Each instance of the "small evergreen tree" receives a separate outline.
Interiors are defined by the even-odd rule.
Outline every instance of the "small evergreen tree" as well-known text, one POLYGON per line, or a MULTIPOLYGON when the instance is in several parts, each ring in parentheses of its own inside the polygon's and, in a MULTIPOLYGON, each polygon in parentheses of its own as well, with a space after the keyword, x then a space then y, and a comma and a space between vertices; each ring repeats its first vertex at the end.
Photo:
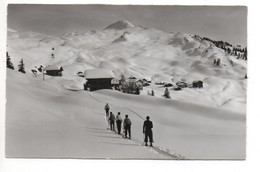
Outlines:
POLYGON ((217 63, 217 60, 215 58, 213 64, 214 65, 218 64, 217 63))
POLYGON ((135 94, 140 95, 140 89, 137 87, 135 91, 135 94))
POLYGON ((243 58, 245 60, 247 60, 247 46, 244 51, 243 58))
POLYGON ((151 96, 155 96, 154 93, 153 89, 151 92, 151 96))
POLYGON ((163 96, 165 98, 170 98, 170 93, 168 89, 169 88, 166 88, 163 96))
POLYGON ((238 59, 240 59, 241 55, 241 53, 238 53, 237 58, 238 59))
POLYGON ((24 73, 26 73, 24 67, 25 66, 23 60, 24 59, 21 59, 20 64, 18 66, 18 71, 24 73))
POLYGON ((7 57, 6 64, 7 68, 9 68, 13 70, 14 70, 14 67, 12 61, 11 63, 11 59, 9 55, 8 56, 8 52, 6 52, 6 59, 7 57))
POLYGON ((218 58, 216 64, 218 67, 220 64, 220 58, 218 58))
POLYGON ((121 91, 125 93, 126 92, 128 91, 128 87, 125 76, 122 74, 121 73, 119 81, 120 89, 121 91))
POLYGON ((126 82, 126 79, 124 75, 122 73, 120 76, 119 82, 120 86, 121 84, 126 82))
POLYGON ((229 54, 231 54, 231 49, 229 47, 227 50, 228 55, 229 54))
POLYGON ((41 64, 40 67, 38 69, 39 72, 42 72, 43 70, 43 66, 41 64))

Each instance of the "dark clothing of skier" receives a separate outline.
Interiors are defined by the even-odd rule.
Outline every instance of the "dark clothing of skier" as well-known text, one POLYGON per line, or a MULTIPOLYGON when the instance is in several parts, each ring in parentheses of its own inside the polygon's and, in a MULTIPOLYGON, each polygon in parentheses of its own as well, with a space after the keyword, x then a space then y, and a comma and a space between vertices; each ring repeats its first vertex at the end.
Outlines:
POLYGON ((116 117, 116 121, 118 134, 121 134, 121 127, 122 119, 119 111, 118 114, 116 117))
POLYGON ((153 125, 152 121, 148 120, 150 119, 148 115, 146 118, 146 121, 144 121, 143 128, 143 133, 145 134, 145 138, 144 140, 146 147, 147 145, 148 140, 149 138, 150 146, 152 146, 153 140, 153 133, 152 131, 153 125))
POLYGON ((109 111, 110 107, 109 107, 108 103, 107 103, 104 108, 106 112, 106 116, 109 116, 109 111))
POLYGON ((123 123, 124 126, 125 138, 127 138, 127 133, 129 135, 129 139, 131 139, 131 121, 128 117, 128 115, 126 115, 123 123))
POLYGON ((109 103, 107 103, 104 108, 106 113, 105 115, 105 119, 108 129, 109 127, 109 112, 110 108, 108 104, 109 103))
POLYGON ((114 130, 115 121, 115 117, 113 113, 111 111, 110 113, 109 120, 110 124, 110 128, 113 132, 115 129, 114 130))

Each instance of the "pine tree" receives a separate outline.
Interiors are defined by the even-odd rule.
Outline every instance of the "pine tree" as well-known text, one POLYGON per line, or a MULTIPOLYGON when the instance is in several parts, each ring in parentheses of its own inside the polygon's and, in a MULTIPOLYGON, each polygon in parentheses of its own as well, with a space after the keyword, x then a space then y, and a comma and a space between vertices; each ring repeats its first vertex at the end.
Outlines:
POLYGON ((14 70, 14 67, 12 61, 11 63, 11 59, 9 55, 8 56, 8 52, 6 52, 6 59, 7 57, 6 64, 7 68, 9 68, 13 70, 14 70))
POLYGON ((121 88, 121 91, 125 93, 125 91, 126 93, 128 89, 128 85, 127 85, 125 76, 122 74, 120 75, 119 84, 121 88))
POLYGON ((154 91, 152 90, 151 92, 151 96, 154 96, 154 91))
POLYGON ((21 59, 20 64, 18 66, 18 71, 24 73, 26 73, 24 68, 24 64, 23 59, 21 59))
POLYGON ((135 94, 140 95, 140 89, 137 87, 135 91, 135 94))
POLYGON ((246 60, 247 60, 247 47, 246 47, 244 52, 243 59, 246 60))
POLYGON ((227 50, 228 55, 229 54, 231 54, 231 49, 229 47, 227 50))
POLYGON ((121 85, 123 83, 126 82, 126 79, 124 75, 122 73, 120 76, 120 80, 119 81, 121 85))
POLYGON ((170 94, 168 88, 166 88, 164 93, 163 97, 168 98, 170 98, 170 94))
POLYGON ((220 58, 218 58, 216 64, 218 67, 220 64, 220 58))

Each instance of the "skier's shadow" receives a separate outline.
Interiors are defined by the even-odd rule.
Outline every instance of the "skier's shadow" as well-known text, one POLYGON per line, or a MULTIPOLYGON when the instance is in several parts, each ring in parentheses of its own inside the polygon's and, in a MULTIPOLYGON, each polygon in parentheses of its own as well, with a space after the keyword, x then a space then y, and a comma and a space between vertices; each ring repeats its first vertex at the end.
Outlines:
POLYGON ((96 137, 107 138, 118 139, 122 139, 120 138, 115 136, 111 136, 97 135, 92 135, 96 137))
POLYGON ((87 132, 101 133, 110 134, 114 134, 114 133, 110 131, 112 130, 98 128, 86 128, 87 132))
POLYGON ((136 144, 120 143, 106 142, 105 142, 100 142, 102 143, 116 145, 129 146, 140 146, 136 144))

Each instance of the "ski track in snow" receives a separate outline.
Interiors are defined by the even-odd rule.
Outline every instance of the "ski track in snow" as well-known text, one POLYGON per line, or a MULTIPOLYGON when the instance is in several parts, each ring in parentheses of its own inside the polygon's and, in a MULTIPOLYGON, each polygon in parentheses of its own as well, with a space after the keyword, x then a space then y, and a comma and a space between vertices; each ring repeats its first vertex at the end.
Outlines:
MULTIPOLYGON (((174 153, 173 153, 168 149, 157 145, 153 145, 152 147, 150 146, 145 148, 149 149, 149 151, 153 151, 154 152, 162 155, 166 157, 167 158, 178 160, 182 160, 186 158, 181 155, 174 153)), ((139 140, 134 137, 131 136, 131 139, 128 139, 137 145, 142 146, 144 146, 142 141, 139 140)), ((144 120, 146 119, 139 114, 133 110, 127 107, 122 107, 130 111, 141 119, 144 120)), ((95 97, 89 92, 90 97, 94 99, 96 101, 100 103, 105 103, 95 97)), ((121 136, 123 137, 122 133, 121 136)), ((107 122, 106 125, 108 125, 107 122)), ((105 120, 106 122, 106 117, 105 120)))

